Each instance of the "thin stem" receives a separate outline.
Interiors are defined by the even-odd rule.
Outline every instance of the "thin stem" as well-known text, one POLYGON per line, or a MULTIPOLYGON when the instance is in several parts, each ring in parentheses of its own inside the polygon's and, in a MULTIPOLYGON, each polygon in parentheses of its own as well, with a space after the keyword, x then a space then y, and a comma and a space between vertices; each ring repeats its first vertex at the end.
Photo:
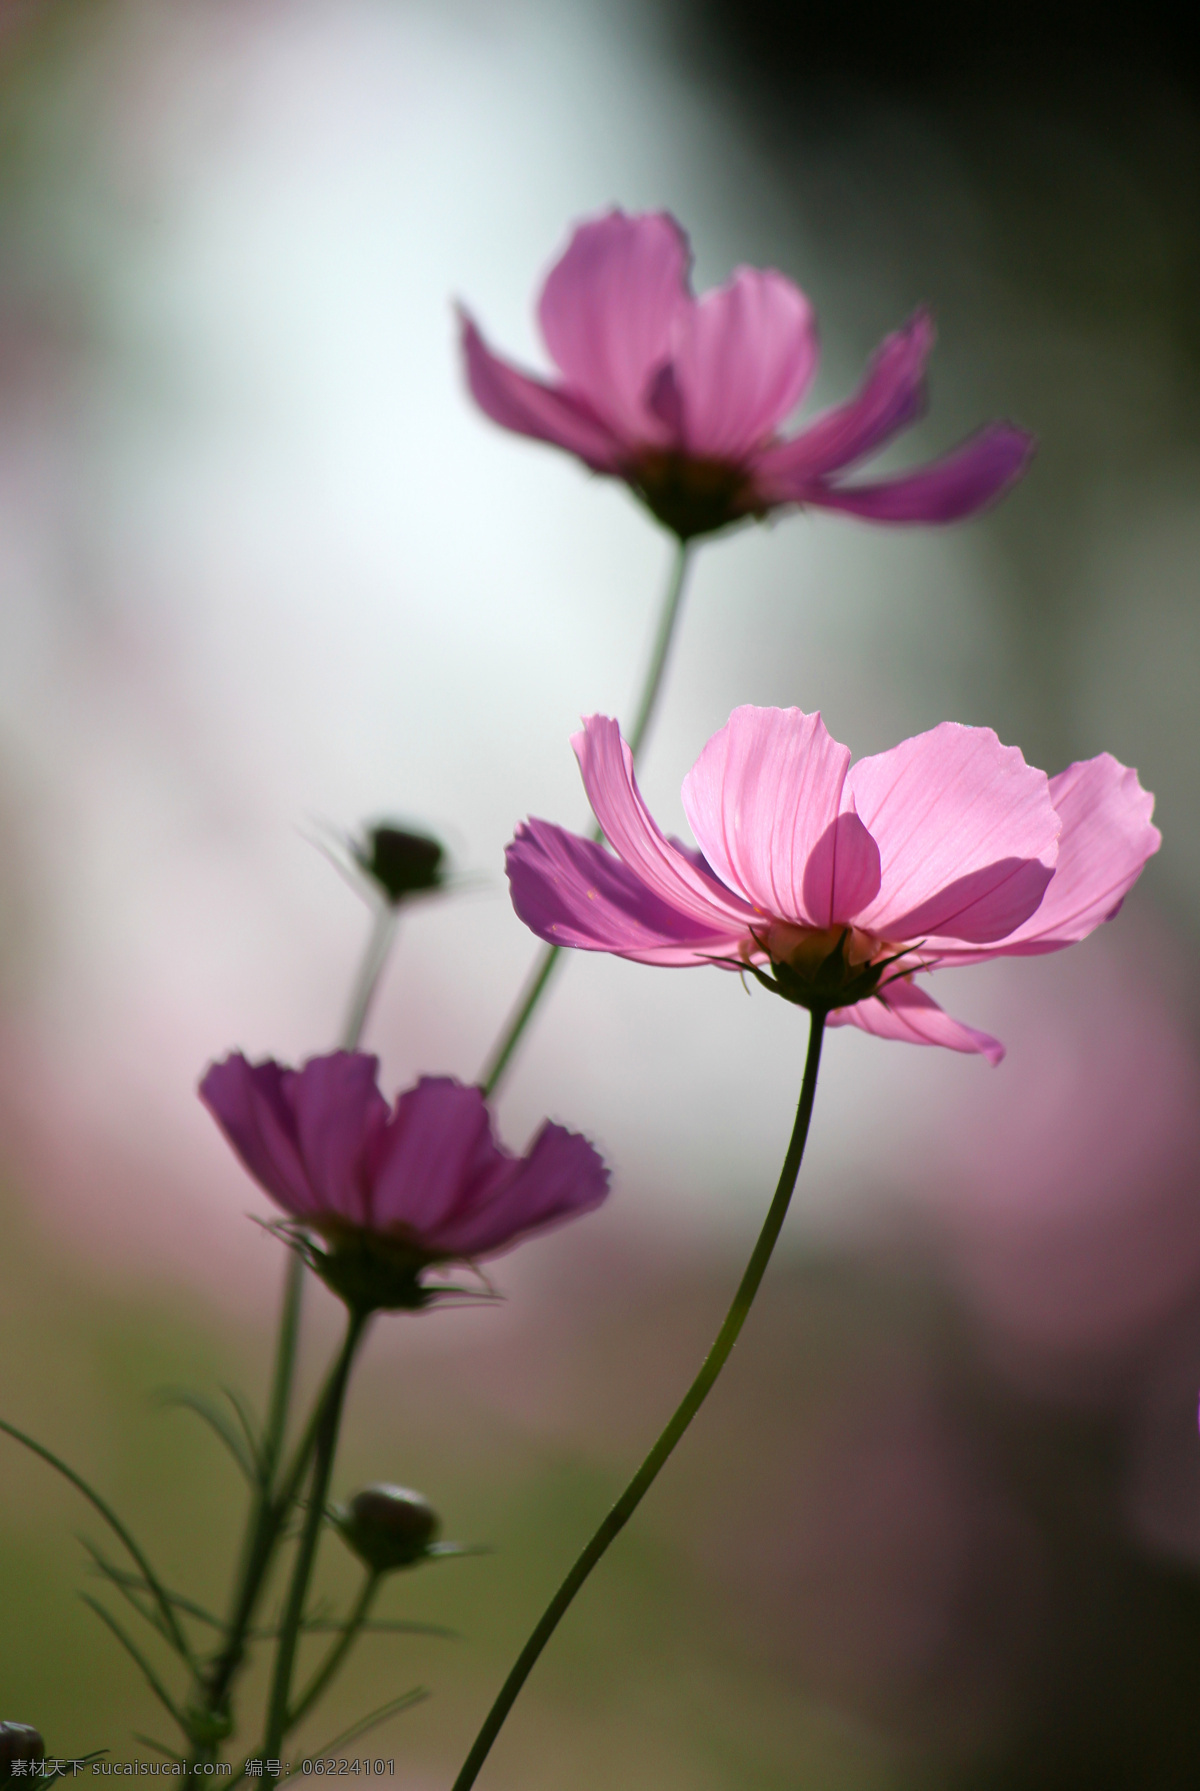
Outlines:
POLYGON ((801 1164, 812 1113, 825 1021, 825 1014, 814 1011, 796 1117, 784 1162, 768 1213, 729 1310, 697 1376, 644 1461, 568 1572, 523 1648, 485 1720, 451 1791, 469 1791, 526 1679, 578 1591, 648 1491, 707 1396, 733 1348, 757 1292, 785 1218, 801 1164))
POLYGON ((265 1757, 277 1757, 287 1730, 292 1675, 306 1600, 323 1522, 345 1395, 353 1359, 370 1314, 351 1311, 345 1341, 320 1401, 308 1507, 300 1539, 279 1637, 268 1707, 266 1731, 262 1752, 265 1757))
MULTIPOLYGON (((653 718, 684 597, 691 560, 691 542, 678 541, 660 611, 651 655, 632 727, 626 738, 635 763, 653 718)), ((561 948, 555 945, 543 946, 479 1078, 486 1097, 495 1092, 552 976, 561 948)), ((593 841, 601 837, 599 828, 592 829, 593 841)))
POLYGON ((367 1617, 383 1577, 378 1572, 368 1571, 358 1598, 335 1643, 288 1715, 287 1726, 289 1730, 295 1727, 314 1705, 332 1680, 357 1638, 367 1617))
POLYGON ((392 904, 381 904, 377 909, 365 952, 348 1008, 339 1048, 348 1051, 357 1050, 394 940, 398 918, 398 908, 392 904))

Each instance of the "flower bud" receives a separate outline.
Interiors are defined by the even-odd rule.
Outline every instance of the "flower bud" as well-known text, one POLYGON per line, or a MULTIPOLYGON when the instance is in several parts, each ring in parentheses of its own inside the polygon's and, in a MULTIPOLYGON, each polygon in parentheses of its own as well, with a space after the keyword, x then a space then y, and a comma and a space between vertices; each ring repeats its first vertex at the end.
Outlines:
POLYGON ((10 1768, 15 1761, 42 1761, 45 1756, 45 1746, 41 1734, 31 1726, 21 1722, 0 1722, 0 1783, 7 1782, 11 1776, 10 1768))
POLYGON ((414 1565, 427 1556, 440 1528, 440 1520, 425 1498, 415 1491, 388 1484, 376 1484, 360 1490, 336 1515, 336 1522, 346 1543, 366 1566, 375 1573, 385 1573, 414 1565))
POLYGON ((352 848, 354 857, 361 871, 377 884, 390 904, 398 906, 408 897, 438 889, 444 882, 444 847, 435 839, 405 830, 388 823, 381 823, 369 829, 364 840, 352 848))

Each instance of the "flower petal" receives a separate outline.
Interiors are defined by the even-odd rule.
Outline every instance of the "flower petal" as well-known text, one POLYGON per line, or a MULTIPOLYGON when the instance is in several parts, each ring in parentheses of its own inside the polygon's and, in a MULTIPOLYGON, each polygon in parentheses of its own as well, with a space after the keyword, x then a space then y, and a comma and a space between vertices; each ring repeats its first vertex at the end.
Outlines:
POLYGON ((991 729, 946 723, 853 766, 846 783, 856 810, 881 850, 882 884, 879 896, 857 919, 863 928, 897 944, 936 933, 978 944, 1004 937, 1033 913, 1051 877, 1060 825, 1044 773, 1027 765, 1018 749, 1003 746, 991 729))
POLYGON ((607 1195, 610 1175, 602 1159, 586 1139, 556 1124, 545 1123, 525 1158, 506 1162, 504 1175, 474 1190, 432 1238, 439 1251, 454 1257, 477 1257, 505 1249, 526 1235, 596 1207, 607 1195))
POLYGON ((581 398, 627 445, 662 444, 669 439, 665 425, 646 408, 645 397, 652 374, 669 358, 673 324, 690 303, 687 282, 690 254, 686 237, 674 219, 664 212, 630 217, 617 210, 577 228, 567 248, 546 279, 539 306, 539 318, 546 346, 574 395, 581 398))
POLYGON ((576 455, 596 472, 613 472, 622 453, 611 431, 578 399, 525 374, 491 352, 470 316, 461 312, 461 336, 467 380, 472 396, 487 416, 504 428, 558 446, 576 455))
POLYGON ((252 1066, 240 1052, 210 1066, 199 1086, 200 1098, 212 1114, 250 1174, 271 1197, 299 1217, 316 1211, 320 1205, 312 1190, 300 1153, 292 1104, 288 1098, 289 1085, 295 1081, 295 1073, 270 1060, 252 1066))
MULTIPOLYGON (((708 293, 678 317, 672 359, 681 417, 683 449, 699 458, 736 462, 769 437, 802 398, 815 372, 818 353, 813 310, 804 294, 777 271, 739 267, 726 285, 708 293)), ((660 398, 659 415, 666 415, 660 398)))
POLYGON ((507 1160, 492 1137, 488 1112, 481 1090, 445 1077, 423 1077, 399 1098, 377 1154, 370 1222, 377 1229, 401 1228, 412 1231, 426 1246, 461 1203, 464 1188, 481 1178, 501 1173, 507 1160))
MULTIPOLYGON (((754 909, 699 867, 693 858, 666 840, 646 809, 636 783, 630 750, 620 736, 618 724, 609 718, 597 715, 585 719, 584 729, 572 739, 590 803, 604 833, 619 858, 648 890, 659 897, 666 906, 696 923, 697 932, 704 936, 742 936, 759 917, 754 909)), ((707 857, 719 877, 721 870, 708 852, 707 857)))
POLYGON ((388 1106, 377 1086, 378 1060, 371 1054, 339 1051, 307 1060, 286 1087, 295 1114, 297 1137, 307 1175, 320 1211, 337 1214, 356 1225, 371 1223, 370 1163, 374 1148, 387 1122, 388 1106))
POLYGON ((735 710, 726 726, 709 741, 683 784, 683 805, 693 832, 715 874, 765 915, 801 924, 822 925, 806 904, 805 879, 810 857, 838 814, 851 753, 830 737, 818 713, 744 706, 735 710))
POLYGON ((871 997, 853 1006, 832 1011, 827 1021, 831 1026, 854 1025, 878 1037, 917 1044, 942 1046, 959 1052, 983 1054, 993 1066, 1002 1060, 1006 1050, 1000 1041, 951 1017, 919 987, 905 978, 890 985, 883 996, 871 997))
MULTIPOLYGON (((1128 768, 1105 752, 1088 761, 1077 762, 1049 781, 1051 798, 1063 824, 1054 876, 1039 908, 1008 937, 981 956, 1042 954, 1081 940, 1117 913, 1125 896, 1148 860, 1161 846, 1161 832, 1150 822, 1155 798, 1141 787, 1136 770, 1128 768)), ((970 961, 976 955, 950 951, 943 954, 950 962, 970 961)))
POLYGON ((755 458, 755 485, 770 502, 802 498, 810 481, 825 478, 878 449, 922 414, 925 407, 924 367, 936 336, 931 316, 922 308, 900 330, 887 337, 874 354, 864 382, 853 399, 824 413, 791 439, 768 448, 755 458))
POLYGON ((505 856, 514 909, 528 927, 549 943, 589 950, 606 951, 643 963, 681 966, 706 962, 713 956, 732 955, 747 932, 746 922, 715 930, 660 899, 625 864, 595 843, 546 822, 533 819, 519 826, 505 856))
POLYGON ((835 509, 882 523, 947 523, 972 515, 994 502, 1023 475, 1036 447, 1035 438, 1013 424, 991 424, 944 457, 917 470, 869 485, 828 485, 818 481, 806 489, 790 494, 798 501, 820 507, 835 509))
POLYGON ((849 923, 876 898, 881 884, 881 861, 878 846, 857 815, 846 811, 832 822, 815 846, 805 868, 803 883, 804 905, 815 926, 822 928, 849 923))

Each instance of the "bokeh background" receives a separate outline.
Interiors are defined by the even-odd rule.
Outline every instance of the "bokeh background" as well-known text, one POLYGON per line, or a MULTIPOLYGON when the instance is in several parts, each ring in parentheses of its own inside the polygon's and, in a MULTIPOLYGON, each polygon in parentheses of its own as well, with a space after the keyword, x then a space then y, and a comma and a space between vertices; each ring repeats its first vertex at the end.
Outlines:
MULTIPOLYGON (((584 818, 568 737, 581 713, 629 707, 647 649, 669 546, 623 491, 482 421, 461 389, 451 303, 467 299, 497 344, 540 364, 531 302, 572 221, 612 204, 673 209, 691 232, 702 287, 740 261, 777 265, 810 291, 822 320, 821 404, 848 392, 876 340, 925 300, 940 320, 930 416, 891 459, 926 457, 997 414, 1037 430, 1042 447, 1026 483, 990 516, 951 530, 886 531, 819 514, 740 532, 703 550, 642 781, 654 813, 681 828, 680 777, 737 702, 819 705, 835 735, 870 753, 947 716, 992 727, 1050 770, 1106 748, 1141 769, 1167 840, 1116 925, 1069 955, 945 976, 947 1005, 1009 1042, 1002 1068, 839 1033, 831 1039, 808 1167, 762 1302, 713 1401, 542 1663, 487 1769, 496 1791, 891 1791, 1194 1786, 1200 1749, 1200 1038, 1197 709, 1200 705, 1200 83, 1194 39, 1153 7, 1116 19, 1067 5, 839 9, 770 0, 10 0, 0 25, 0 1407, 97 1480, 181 1586, 219 1602, 241 1514, 237 1477, 193 1419, 155 1403, 163 1385, 237 1383, 261 1399, 281 1266, 279 1246, 246 1216, 267 1213, 193 1096, 205 1062, 232 1047, 296 1058, 333 1041, 369 918, 318 845, 385 813, 446 835, 460 887, 407 920, 368 1035, 392 1087, 425 1070, 475 1077, 532 954, 506 899, 501 850, 521 814, 584 818)), ((509 1659, 560 1572, 673 1404, 722 1310, 779 1165, 803 1051, 800 1017, 732 980, 580 957, 568 965, 500 1102, 506 1139, 521 1144, 547 1112, 596 1138, 615 1168, 608 1208, 496 1266, 504 1303, 379 1324, 353 1397, 337 1492, 383 1477, 423 1487, 453 1534, 494 1550, 395 1583, 385 1610, 457 1632, 370 1640, 308 1741, 417 1682, 434 1696, 371 1738, 409 1791, 446 1786, 509 1659)), ((5 1441, 0 1456, 0 1716, 39 1724, 52 1751, 151 1757, 133 1734, 163 1732, 135 1671, 79 1599, 93 1519, 71 1491, 5 1441)), ((319 1290, 309 1303, 308 1384, 332 1345, 338 1318, 319 1290)), ((344 1597, 350 1570, 329 1545, 324 1591, 344 1597)))

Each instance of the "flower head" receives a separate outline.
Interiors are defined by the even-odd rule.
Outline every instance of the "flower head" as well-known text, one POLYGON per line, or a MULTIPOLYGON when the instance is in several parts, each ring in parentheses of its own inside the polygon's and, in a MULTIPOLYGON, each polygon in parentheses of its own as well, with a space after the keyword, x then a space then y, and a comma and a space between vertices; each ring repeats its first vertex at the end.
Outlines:
POLYGON ((664 837, 644 806, 617 722, 594 715, 573 742, 590 802, 614 853, 538 819, 521 825, 506 855, 514 905, 527 926, 547 941, 663 965, 719 964, 749 970, 785 998, 885 1037, 1002 1057, 999 1042, 949 1017, 913 980, 915 973, 948 965, 1062 949, 1113 916, 1161 837, 1150 821, 1153 801, 1133 772, 1105 753, 1049 779, 988 729, 946 723, 852 766, 850 751, 830 737, 818 714, 746 706, 710 741, 683 784, 683 805, 701 852, 664 837))
POLYGON ((616 210, 579 226, 545 281, 538 308, 542 336, 561 377, 550 382, 531 376, 491 352, 470 316, 461 317, 469 389, 484 412, 502 427, 566 449, 594 471, 625 480, 664 525, 686 540, 791 503, 838 509, 878 522, 948 522, 972 514, 1001 495, 1023 472, 1034 447, 1032 436, 1008 423, 991 424, 942 459, 911 472, 868 483, 846 483, 844 476, 919 417, 925 405, 924 368, 935 338, 932 320, 923 310, 878 347, 858 393, 786 438, 778 431, 810 387, 819 355, 812 308, 804 294, 776 270, 738 267, 727 284, 696 299, 689 287, 690 246, 679 224, 666 212, 628 216, 616 210))
POLYGON ((307 1232, 317 1232, 328 1248, 305 1248, 312 1266, 351 1304, 369 1307, 420 1307, 436 1291, 421 1283, 423 1271, 440 1262, 475 1259, 502 1252, 527 1235, 595 1207, 607 1193, 609 1171, 584 1137, 546 1122, 524 1157, 513 1156, 496 1144, 482 1091, 447 1078, 423 1078, 390 1108, 377 1086, 378 1059, 364 1053, 339 1051, 310 1059, 297 1071, 270 1060, 253 1065, 237 1052, 207 1070, 199 1094, 254 1179, 307 1232))

